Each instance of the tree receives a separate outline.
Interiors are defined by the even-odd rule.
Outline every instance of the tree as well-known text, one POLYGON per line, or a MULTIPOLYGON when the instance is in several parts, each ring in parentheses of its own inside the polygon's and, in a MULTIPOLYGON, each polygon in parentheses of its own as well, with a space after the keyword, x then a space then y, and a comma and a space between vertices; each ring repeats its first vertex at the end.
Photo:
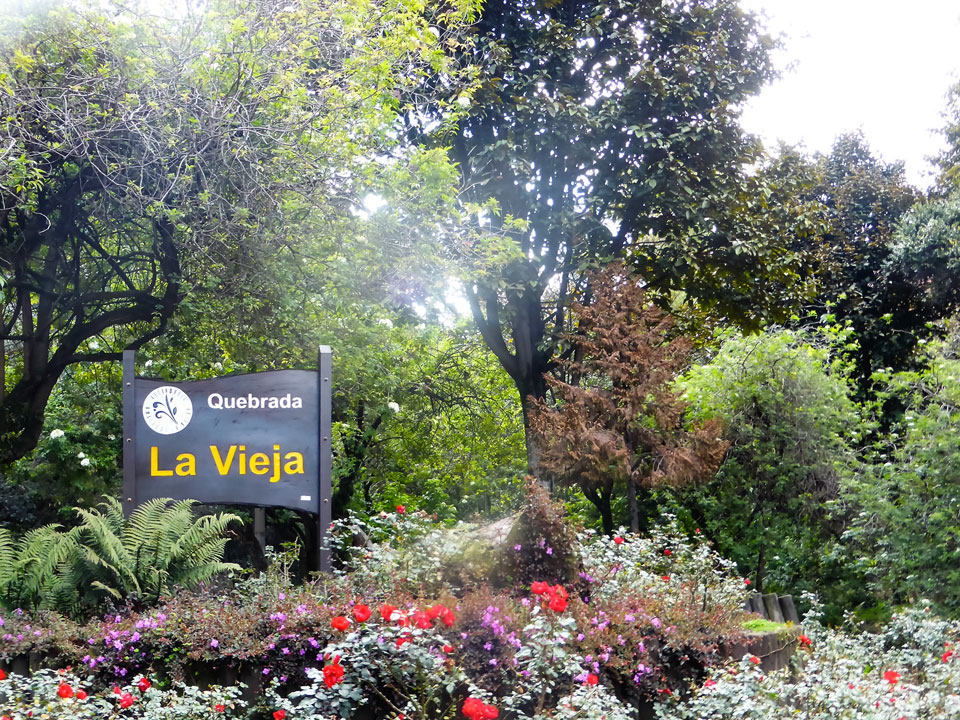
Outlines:
MULTIPOLYGON (((203 13, 168 22, 123 12, 110 18, 91 9, 61 10, 23 22, 0 45, 0 367, 0 465, 21 457, 37 444, 48 399, 59 378, 72 364, 119 359, 122 348, 137 348, 163 333, 182 300, 199 285, 239 299, 273 267, 274 256, 298 250, 298 223, 308 217, 314 224, 348 211, 376 151, 387 142, 386 127, 398 108, 396 94, 426 68, 442 73, 442 39, 427 31, 429 20, 417 3, 366 4, 333 0, 211 3, 203 13)), ((447 28, 469 15, 469 4, 444 7, 447 28)))
POLYGON ((574 348, 574 356, 562 365, 570 383, 549 377, 548 384, 557 401, 556 408, 539 401, 530 419, 542 447, 541 468, 565 484, 576 484, 599 511, 605 533, 612 534, 614 527, 611 500, 617 482, 625 482, 629 501, 631 529, 636 533, 640 528, 639 488, 688 484, 711 475, 719 465, 728 444, 719 438, 721 426, 715 419, 691 428, 684 428, 685 405, 670 387, 678 374, 688 366, 692 343, 675 332, 672 318, 649 302, 640 282, 630 276, 621 264, 591 278, 595 298, 589 306, 575 304, 571 309, 578 322, 577 332, 566 338, 574 348))
POLYGON ((817 287, 816 299, 807 305, 808 315, 804 323, 836 322, 851 327, 858 344, 850 352, 860 397, 869 399, 874 393, 872 373, 883 368, 904 369, 910 367, 917 340, 929 332, 929 324, 933 317, 916 307, 917 287, 890 265, 899 221, 917 200, 918 192, 906 182, 902 163, 885 163, 874 156, 861 132, 838 137, 829 155, 815 156, 808 171, 815 177, 804 194, 821 205, 826 223, 825 231, 817 238, 818 249, 812 271, 817 287))
POLYGON ((867 426, 851 399, 844 366, 831 351, 835 341, 825 342, 802 332, 772 328, 757 336, 729 335, 712 361, 692 367, 679 383, 694 419, 722 419, 731 448, 715 479, 697 488, 664 493, 663 505, 692 518, 725 556, 737 562, 744 574, 753 576, 754 588, 760 592, 767 577, 776 588, 814 589, 818 577, 824 577, 830 562, 828 549, 838 541, 845 519, 837 509, 844 484, 860 469, 853 450, 867 426))
POLYGON ((773 42, 760 32, 756 19, 728 0, 646 2, 499 0, 486 4, 472 31, 473 45, 457 47, 458 57, 478 67, 475 91, 456 95, 466 112, 450 131, 432 133, 424 112, 406 115, 412 133, 449 146, 462 176, 466 221, 472 229, 451 237, 450 251, 460 265, 472 313, 485 342, 512 378, 523 401, 529 467, 536 471, 539 455, 527 421, 532 400, 544 398, 548 386, 544 376, 556 365, 559 339, 569 327, 569 306, 573 297, 589 302, 587 271, 615 258, 626 259, 644 278, 652 296, 664 299, 676 291, 719 316, 751 326, 790 310, 803 284, 796 267, 796 240, 810 234, 806 219, 770 201, 778 188, 762 173, 749 174, 745 168, 760 161, 759 148, 737 125, 739 106, 774 75, 768 53, 773 42))

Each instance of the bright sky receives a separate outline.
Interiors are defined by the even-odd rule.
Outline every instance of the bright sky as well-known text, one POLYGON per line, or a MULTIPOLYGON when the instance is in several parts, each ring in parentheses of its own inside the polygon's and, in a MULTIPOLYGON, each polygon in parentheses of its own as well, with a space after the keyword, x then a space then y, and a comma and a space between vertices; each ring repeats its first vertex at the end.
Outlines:
POLYGON ((888 162, 904 160, 909 181, 926 188, 933 182, 933 167, 924 159, 942 148, 942 139, 935 131, 944 125, 941 116, 946 107, 945 94, 952 81, 960 78, 960 0, 739 0, 742 8, 766 12, 768 29, 773 33, 784 33, 784 50, 775 56, 784 76, 746 106, 742 123, 747 130, 761 136, 770 148, 780 139, 792 144, 803 143, 808 151, 829 152, 836 135, 861 129, 874 152, 888 162))

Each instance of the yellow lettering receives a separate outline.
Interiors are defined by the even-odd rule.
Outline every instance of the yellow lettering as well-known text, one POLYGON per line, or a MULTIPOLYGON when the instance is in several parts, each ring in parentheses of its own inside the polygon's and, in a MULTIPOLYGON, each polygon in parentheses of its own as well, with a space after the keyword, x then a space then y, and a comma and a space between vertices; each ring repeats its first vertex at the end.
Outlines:
POLYGON ((273 445, 273 473, 270 479, 271 483, 279 482, 280 477, 281 464, 280 459, 280 445, 273 445))
POLYGON ((304 472, 303 465, 304 461, 302 453, 296 452, 290 452, 285 455, 286 462, 284 466, 284 472, 287 474, 303 474, 304 472))
POLYGON ((263 453, 256 453, 251 456, 249 462, 250 466, 250 470, 253 474, 260 475, 268 474, 270 464, 270 460, 269 456, 263 453))
POLYGON ((239 456, 239 472, 241 475, 245 475, 247 471, 246 462, 246 453, 245 455, 246 446, 242 445, 238 447, 240 451, 239 456))
POLYGON ((196 476, 196 459, 194 455, 190 453, 184 453, 177 456, 176 474, 179 476, 196 476))
POLYGON ((211 452, 219 473, 221 475, 227 475, 232 464, 233 459, 237 449, 237 446, 231 445, 225 459, 221 458, 219 450, 216 446, 210 446, 211 452))
POLYGON ((152 445, 151 449, 150 462, 150 475, 154 477, 169 476, 173 475, 173 470, 160 470, 158 466, 159 465, 158 458, 158 447, 152 445))

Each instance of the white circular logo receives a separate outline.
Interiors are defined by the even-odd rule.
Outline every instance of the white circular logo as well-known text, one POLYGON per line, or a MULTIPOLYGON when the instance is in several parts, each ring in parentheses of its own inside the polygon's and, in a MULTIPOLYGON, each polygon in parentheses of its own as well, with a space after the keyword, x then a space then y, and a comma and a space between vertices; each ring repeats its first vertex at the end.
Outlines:
POLYGON ((142 409, 144 419, 150 429, 160 434, 167 435, 177 433, 188 425, 192 417, 193 410, 192 403, 188 395, 179 388, 171 386, 163 386, 154 389, 145 398, 142 409))

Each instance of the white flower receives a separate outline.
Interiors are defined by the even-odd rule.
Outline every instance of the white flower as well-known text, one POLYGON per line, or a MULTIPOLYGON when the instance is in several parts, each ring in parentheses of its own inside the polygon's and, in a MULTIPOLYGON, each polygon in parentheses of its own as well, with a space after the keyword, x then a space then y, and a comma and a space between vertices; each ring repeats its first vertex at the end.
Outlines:
POLYGON ((106 437, 108 437, 108 440, 112 441, 116 439, 116 437, 114 434, 110 434, 106 437))
POLYGON ((83 459, 86 457, 85 454, 86 453, 80 452, 77 454, 77 458, 83 459))
POLYGON ((81 459, 80 465, 84 467, 90 466, 91 462, 89 458, 83 457, 85 458, 81 459))
POLYGON ((400 406, 395 402, 391 401, 387 403, 387 406, 392 412, 397 413, 400 411, 400 406))
POLYGON ((391 320, 387 318, 382 318, 378 320, 379 324, 388 328, 393 328, 393 324, 391 320))
POLYGON ((51 439, 57 439, 65 435, 64 431, 58 428, 51 431, 50 436, 51 439))

